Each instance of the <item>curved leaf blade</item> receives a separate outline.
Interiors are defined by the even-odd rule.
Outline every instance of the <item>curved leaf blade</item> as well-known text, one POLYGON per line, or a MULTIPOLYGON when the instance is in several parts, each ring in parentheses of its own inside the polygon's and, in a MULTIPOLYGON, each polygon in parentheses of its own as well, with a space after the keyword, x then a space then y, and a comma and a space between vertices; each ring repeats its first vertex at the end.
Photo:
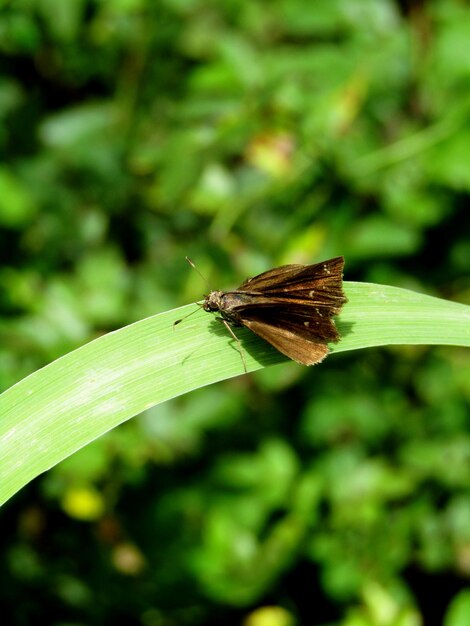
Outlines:
MULTIPOLYGON (((194 310, 195 304, 153 316, 101 337, 69 353, 24 379, 0 395, 0 503, 4 502, 32 479, 112 428, 156 404, 203 386, 244 373, 239 351, 224 326, 201 310, 177 327, 172 326, 175 320, 194 310)), ((343 336, 341 342, 332 347, 332 353, 388 344, 441 344, 470 346, 470 307, 394 287, 371 284, 345 282, 344 287, 349 300, 336 324, 343 336)), ((280 353, 245 329, 237 329, 249 372, 287 359, 280 353)))

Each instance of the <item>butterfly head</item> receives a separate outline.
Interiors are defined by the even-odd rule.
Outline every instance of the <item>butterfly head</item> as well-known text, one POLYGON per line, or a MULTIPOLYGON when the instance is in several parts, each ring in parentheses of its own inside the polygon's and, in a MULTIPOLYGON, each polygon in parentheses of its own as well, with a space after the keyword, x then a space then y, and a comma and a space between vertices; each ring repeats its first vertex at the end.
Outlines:
POLYGON ((221 291, 211 291, 205 298, 203 305, 203 309, 208 312, 219 311, 223 308, 222 304, 223 292, 221 291))

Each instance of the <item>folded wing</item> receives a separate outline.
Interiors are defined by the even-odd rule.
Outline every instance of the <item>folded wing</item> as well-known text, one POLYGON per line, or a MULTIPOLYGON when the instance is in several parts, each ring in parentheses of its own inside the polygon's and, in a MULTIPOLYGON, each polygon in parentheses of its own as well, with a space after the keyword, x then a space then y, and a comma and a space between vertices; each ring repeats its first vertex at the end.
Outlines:
POLYGON ((344 264, 344 257, 336 257, 324 262, 312 265, 288 265, 279 267, 249 279, 240 285, 236 292, 242 292, 260 295, 266 302, 257 301, 257 304, 264 305, 275 299, 280 303, 292 303, 297 302, 307 306, 331 308, 331 315, 337 314, 342 306, 346 301, 342 288, 342 276, 344 264))
POLYGON ((255 319, 244 321, 244 324, 252 331, 275 347, 279 351, 297 362, 306 365, 312 365, 318 363, 328 354, 329 350, 325 340, 298 333, 295 328, 289 327, 280 327, 271 325, 263 320, 255 319))

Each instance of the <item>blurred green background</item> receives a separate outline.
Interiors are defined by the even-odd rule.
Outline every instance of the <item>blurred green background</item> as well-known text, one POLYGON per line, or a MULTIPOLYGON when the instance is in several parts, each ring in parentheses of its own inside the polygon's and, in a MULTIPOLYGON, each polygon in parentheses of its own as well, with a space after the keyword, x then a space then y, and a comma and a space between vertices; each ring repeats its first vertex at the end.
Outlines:
MULTIPOLYGON (((227 288, 270 267, 287 262, 311 263, 340 253, 346 257, 346 279, 392 284, 463 302, 470 302, 470 8, 465 0, 0 0, 0 389, 97 336, 148 315, 199 299, 207 287, 183 259, 189 254, 214 288, 227 288)), ((470 617, 470 361, 468 352, 457 348, 395 347, 333 356, 316 369, 287 363, 199 391, 152 409, 93 443, 23 489, 2 510, 0 605, 9 625, 103 625, 119 623, 147 626, 293 626, 297 625, 378 626, 469 626, 470 617)))

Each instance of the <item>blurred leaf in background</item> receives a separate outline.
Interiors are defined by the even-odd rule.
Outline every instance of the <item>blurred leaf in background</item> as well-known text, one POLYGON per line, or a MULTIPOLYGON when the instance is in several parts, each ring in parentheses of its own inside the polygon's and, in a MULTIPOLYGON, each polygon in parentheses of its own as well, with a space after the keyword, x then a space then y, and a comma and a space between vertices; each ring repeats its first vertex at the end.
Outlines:
MULTIPOLYGON (((97 336, 141 318, 199 298, 207 287, 183 260, 189 254, 214 288, 237 285, 246 277, 283 263, 309 263, 343 253, 347 279, 389 283, 463 302, 470 299, 469 137, 470 8, 458 0, 331 0, 322 3, 303 0, 157 0, 22 0, 0 2, 0 389, 4 389, 50 361, 97 336)), ((13 626, 34 622, 104 624, 122 622, 152 626, 337 624, 343 626, 459 625, 469 623, 470 531, 470 359, 459 348, 394 348, 333 356, 313 370, 288 363, 196 392, 149 411, 91 444, 20 492, 3 510, 1 603, 13 626)))

